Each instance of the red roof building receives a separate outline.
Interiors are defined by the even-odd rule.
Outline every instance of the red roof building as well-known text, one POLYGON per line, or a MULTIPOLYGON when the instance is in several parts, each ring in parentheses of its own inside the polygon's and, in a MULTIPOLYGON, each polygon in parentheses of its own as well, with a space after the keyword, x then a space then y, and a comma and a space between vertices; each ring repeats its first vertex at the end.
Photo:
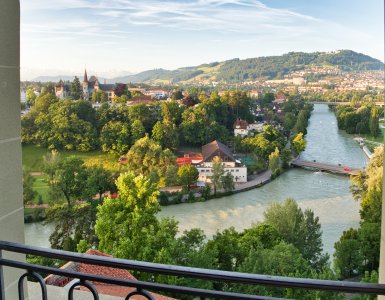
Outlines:
MULTIPOLYGON (((126 270, 103 266, 94 265, 70 261, 61 267, 60 269, 67 270, 95 275, 99 275, 122 279, 135 281, 137 280, 131 273, 126 270)), ((131 292, 136 290, 137 288, 121 286, 98 282, 91 281, 98 293, 112 296, 125 297, 131 292)), ((46 284, 60 287, 64 287, 74 279, 52 274, 45 278, 46 284)), ((86 254, 108 257, 112 257, 112 256, 101 252, 97 250, 89 249, 86 254)), ((176 300, 173 298, 149 292, 157 300, 176 300)), ((142 300, 146 300, 147 298, 140 296, 135 296, 135 299, 142 300)), ((80 285, 80 290, 88 291, 88 289, 80 285)))
POLYGON ((274 103, 282 103, 287 101, 288 99, 288 97, 286 95, 282 94, 277 94, 275 97, 274 103))
POLYGON ((244 130, 248 129, 248 124, 249 126, 248 122, 239 118, 235 121, 235 122, 233 126, 234 129, 244 129, 244 130))
POLYGON ((203 146, 202 147, 202 153, 204 162, 211 162, 215 156, 216 156, 220 157, 223 162, 235 162, 235 159, 231 151, 227 146, 220 142, 216 140, 213 141, 203 146))
POLYGON ((131 106, 137 104, 143 104, 147 105, 154 102, 154 100, 150 97, 152 96, 148 96, 142 95, 144 96, 139 96, 131 98, 126 104, 128 105, 126 106, 131 106))
POLYGON ((202 162, 203 158, 202 155, 196 155, 198 154, 191 155, 187 154, 183 156, 185 157, 180 157, 176 159, 176 162, 178 166, 186 165, 197 164, 201 162, 202 162))

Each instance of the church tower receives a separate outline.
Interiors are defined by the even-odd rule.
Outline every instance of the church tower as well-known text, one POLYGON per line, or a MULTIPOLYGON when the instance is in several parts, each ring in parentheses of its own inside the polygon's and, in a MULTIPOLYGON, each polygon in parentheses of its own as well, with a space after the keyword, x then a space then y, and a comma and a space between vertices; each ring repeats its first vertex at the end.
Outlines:
POLYGON ((82 81, 83 93, 83 98, 84 100, 88 100, 90 99, 89 90, 89 85, 88 81, 87 72, 85 68, 83 83, 82 81))

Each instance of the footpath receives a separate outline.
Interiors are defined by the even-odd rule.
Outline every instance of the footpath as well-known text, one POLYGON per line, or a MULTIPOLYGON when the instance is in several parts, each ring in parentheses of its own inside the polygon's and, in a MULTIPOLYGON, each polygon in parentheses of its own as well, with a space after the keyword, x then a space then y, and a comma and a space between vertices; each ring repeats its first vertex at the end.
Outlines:
POLYGON ((248 181, 245 183, 236 183, 233 192, 236 193, 246 191, 260 186, 270 181, 271 179, 271 172, 272 171, 268 170, 256 175, 252 175, 248 176, 248 181))

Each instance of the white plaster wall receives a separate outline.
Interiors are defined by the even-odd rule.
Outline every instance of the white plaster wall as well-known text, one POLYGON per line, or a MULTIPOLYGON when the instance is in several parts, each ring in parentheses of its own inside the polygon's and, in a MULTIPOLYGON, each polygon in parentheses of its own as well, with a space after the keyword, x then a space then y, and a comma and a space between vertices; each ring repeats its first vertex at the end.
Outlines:
MULTIPOLYGON (((247 169, 246 167, 228 168, 224 167, 225 173, 227 172, 232 174, 234 178, 234 182, 238 183, 242 183, 247 182, 247 169)), ((208 182, 212 182, 211 181, 210 177, 212 176, 212 172, 211 168, 203 167, 197 167, 197 169, 199 173, 198 181, 208 182)))

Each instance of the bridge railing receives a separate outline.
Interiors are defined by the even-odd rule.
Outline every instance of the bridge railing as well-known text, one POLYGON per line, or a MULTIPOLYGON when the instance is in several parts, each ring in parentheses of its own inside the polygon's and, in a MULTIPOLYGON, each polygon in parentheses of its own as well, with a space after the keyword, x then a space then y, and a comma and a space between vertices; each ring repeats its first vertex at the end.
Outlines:
POLYGON ((91 274, 32 264, 4 258, 4 252, 30 254, 44 257, 108 267, 144 272, 154 274, 159 274, 200 279, 204 280, 240 284, 260 285, 271 287, 294 288, 314 290, 366 294, 385 295, 385 284, 370 284, 364 283, 284 277, 242 273, 167 265, 107 257, 82 254, 65 251, 49 249, 8 242, 0 241, 0 300, 5 300, 3 265, 4 266, 20 269, 27 272, 19 278, 19 300, 24 298, 23 281, 27 276, 34 277, 41 287, 43 300, 47 299, 47 288, 45 282, 38 272, 42 272, 46 274, 53 274, 76 279, 68 290, 68 299, 72 299, 74 289, 79 286, 84 286, 90 290, 94 299, 99 299, 99 294, 92 282, 98 282, 136 288, 125 299, 140 295, 147 299, 154 299, 153 295, 147 291, 171 293, 173 295, 187 295, 201 299, 282 299, 272 297, 225 292, 216 290, 203 289, 149 282, 123 279, 100 275, 91 274))

